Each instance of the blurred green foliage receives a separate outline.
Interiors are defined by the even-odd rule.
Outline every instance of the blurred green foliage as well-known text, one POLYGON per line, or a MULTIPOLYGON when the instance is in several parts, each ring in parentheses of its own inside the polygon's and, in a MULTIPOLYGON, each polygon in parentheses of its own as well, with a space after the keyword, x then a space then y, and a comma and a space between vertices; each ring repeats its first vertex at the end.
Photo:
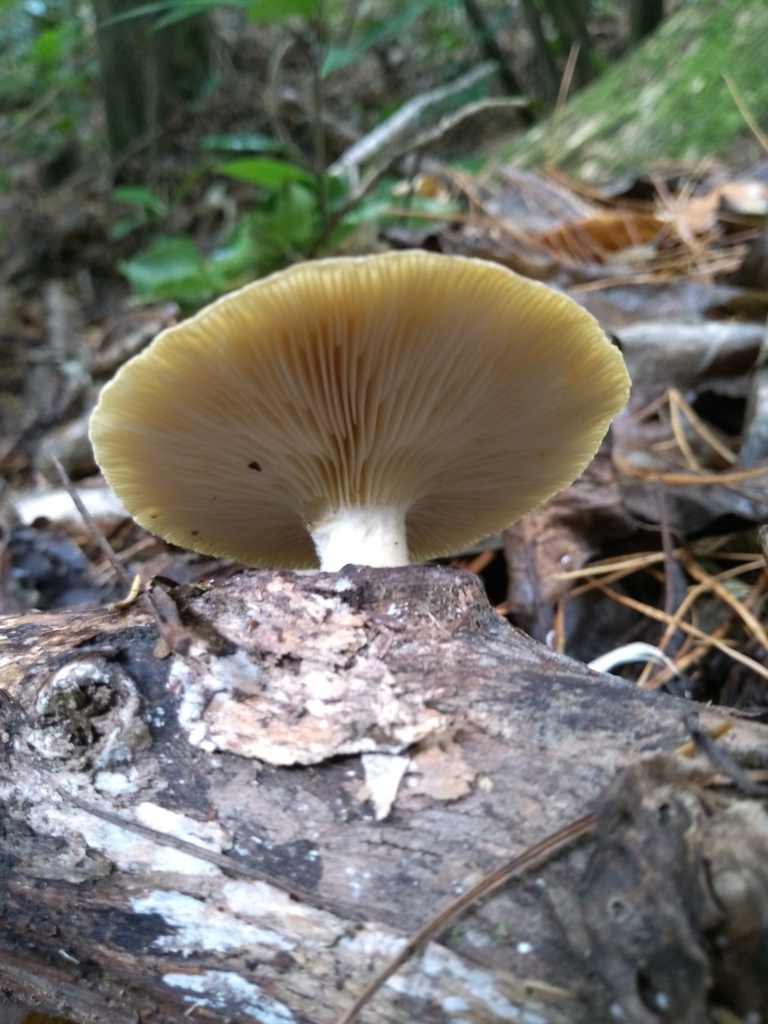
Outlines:
POLYGON ((237 7, 243 10, 247 19, 256 22, 278 21, 291 17, 312 17, 320 5, 320 0, 227 0, 226 6, 219 0, 153 0, 148 3, 138 3, 126 17, 136 17, 146 15, 157 15, 157 27, 166 27, 200 12, 223 6, 237 7))
POLYGON ((92 82, 97 70, 96 58, 89 39, 90 30, 87 21, 75 14, 68 0, 3 0, 0 5, 0 110, 11 132, 17 127, 27 154, 44 158, 56 152, 62 140, 75 131, 88 103, 92 82), (23 131, 42 110, 47 112, 45 132, 23 131))
MULTIPOLYGON (((187 305, 199 304, 250 279, 271 272, 292 261, 332 250, 355 226, 375 219, 380 224, 392 206, 388 183, 383 185, 383 193, 352 202, 349 183, 327 171, 317 152, 305 160, 272 137, 256 133, 208 137, 202 148, 216 152, 230 151, 228 157, 217 161, 216 173, 255 187, 253 208, 241 214, 227 238, 206 255, 187 236, 158 234, 151 243, 120 266, 138 297, 155 300, 170 298, 187 305)), ((372 47, 399 34, 430 9, 456 7, 458 0, 412 0, 383 17, 370 19, 346 34, 345 45, 324 42, 333 35, 334 25, 321 17, 319 0, 239 0, 249 18, 257 20, 305 19, 298 32, 313 37, 311 50, 320 54, 315 72, 319 89, 327 76, 358 60, 372 47)), ((164 215, 162 202, 151 203, 147 195, 116 190, 115 198, 132 203, 135 211, 116 226, 122 234, 164 215)), ((173 0, 139 7, 161 13, 165 23, 177 17, 181 8, 189 12, 191 4, 173 0)), ((212 0, 193 0, 193 6, 213 5, 212 0)), ((451 204, 444 204, 445 213, 454 208, 451 204)))
POLYGON ((319 210, 313 182, 304 180, 303 172, 289 164, 284 165, 287 173, 280 182, 273 166, 278 162, 244 158, 235 162, 238 177, 255 184, 264 170, 264 190, 256 208, 241 215, 227 238, 208 255, 203 255, 188 236, 159 234, 148 246, 132 258, 123 262, 121 268, 137 295, 145 300, 171 298, 186 305, 203 302, 253 277, 269 273, 295 258, 307 255, 309 247, 319 230, 319 210))
MULTIPOLYGON (((159 186, 153 179, 119 185, 112 190, 113 211, 108 240, 136 249, 119 267, 141 299, 174 299, 191 306, 294 260, 326 254, 360 224, 404 216, 393 211, 392 182, 373 174, 364 189, 328 168, 322 126, 326 90, 338 87, 339 75, 350 74, 373 52, 400 51, 412 62, 439 55, 440 80, 425 83, 426 89, 462 72, 474 29, 466 17, 465 0, 370 0, 228 0, 140 0, 126 17, 151 16, 159 29, 205 10, 231 8, 249 21, 265 23, 265 30, 282 34, 287 48, 305 60, 313 138, 300 146, 281 133, 280 141, 264 131, 229 132, 204 136, 179 180, 159 186), (201 183, 237 181, 237 215, 219 237, 195 239, 178 231, 178 209, 199 197, 201 183)), ((16 135, 18 146, 33 159, 50 157, 88 131, 94 167, 107 171, 92 102, 99 92, 93 0, 0 0, 0 135, 16 135), (41 130, 27 130, 42 109, 41 130)), ((491 31, 509 28, 511 16, 508 0, 482 0, 481 5, 491 31)), ((410 196, 410 213, 426 215, 452 212, 453 204, 410 196)), ((380 98, 379 121, 409 98, 384 92, 380 98)))
MULTIPOLYGON (((398 223, 402 228, 418 226, 418 214, 447 216, 458 211, 458 205, 449 201, 410 196, 405 204, 393 201, 394 179, 384 177, 375 189, 348 208, 348 189, 339 178, 327 174, 325 184, 331 217, 343 211, 318 253, 316 242, 325 233, 315 180, 300 169, 288 163, 256 157, 238 159, 222 166, 222 172, 261 187, 261 199, 253 210, 240 215, 228 238, 205 256, 188 236, 159 234, 148 246, 120 265, 136 295, 145 300, 172 299, 186 306, 197 305, 257 277, 276 270, 295 259, 332 250, 353 229, 367 223, 398 223)), ((132 201, 150 216, 154 209, 141 195, 132 201)), ((121 189, 122 202, 132 199, 121 189)))
MULTIPOLYGON (((198 304, 253 277, 268 273, 291 261, 328 252, 359 223, 384 216, 392 204, 387 185, 357 202, 348 181, 328 172, 319 133, 309 154, 260 131, 209 135, 200 140, 198 157, 175 185, 156 186, 151 181, 119 185, 112 189, 113 212, 107 239, 124 245, 137 238, 137 251, 118 265, 139 299, 174 299, 186 305, 198 304), (244 205, 240 190, 240 213, 223 238, 214 240, 206 252, 190 237, 172 230, 175 210, 186 201, 192 201, 201 178, 236 181, 252 188, 252 201, 244 205)), ((0 47, 5 57, 0 63, 0 134, 16 135, 17 153, 41 162, 52 157, 86 129, 87 110, 99 88, 93 8, 86 0, 0 0, 0 47), (44 115, 36 123, 38 108, 44 115)), ((312 55, 316 90, 322 92, 329 77, 362 59, 374 47, 393 42, 428 13, 442 10, 461 22, 461 0, 407 0, 402 4, 374 3, 360 15, 360 6, 349 0, 233 0, 225 6, 238 8, 249 21, 267 22, 312 55)), ((139 0, 127 17, 152 15, 158 28, 168 26, 200 11, 223 6, 216 0, 139 0)), ((455 30, 450 45, 460 45, 462 35, 455 30)), ((106 169, 103 154, 93 164, 106 169)), ((422 27, 426 36, 435 26, 422 27)))
POLYGON ((328 46, 319 72, 324 77, 347 66, 360 58, 374 46, 397 38, 404 32, 418 19, 431 10, 436 8, 455 9, 461 6, 456 0, 410 0, 410 2, 392 5, 395 9, 384 16, 373 17, 362 25, 359 31, 352 34, 350 39, 344 42, 332 43, 328 46))

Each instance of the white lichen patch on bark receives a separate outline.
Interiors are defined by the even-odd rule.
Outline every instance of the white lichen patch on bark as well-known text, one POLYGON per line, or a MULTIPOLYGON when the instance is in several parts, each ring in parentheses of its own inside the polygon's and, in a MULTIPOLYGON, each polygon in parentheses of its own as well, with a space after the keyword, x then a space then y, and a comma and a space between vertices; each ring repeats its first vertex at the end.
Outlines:
POLYGON ((583 123, 570 137, 566 146, 570 149, 575 149, 594 134, 600 131, 603 124, 603 116, 596 116, 585 120, 583 123))
POLYGON ((373 924, 366 924, 354 933, 345 937, 338 943, 338 947, 360 963, 365 963, 372 958, 380 957, 386 960, 390 960, 399 955, 407 943, 407 939, 397 935, 373 924))
POLYGON ((140 823, 161 833, 165 836, 174 837, 197 844, 204 848, 218 853, 228 849, 231 844, 231 836, 217 821, 202 821, 145 800, 134 808, 135 817, 140 823))
POLYGON ((295 943, 282 936, 278 931, 244 922, 229 913, 215 908, 209 902, 176 891, 156 890, 145 896, 132 898, 130 904, 135 913, 160 915, 169 927, 169 933, 157 937, 153 944, 156 949, 180 954, 185 957, 198 953, 213 953, 226 956, 242 951, 255 958, 270 957, 277 951, 289 951, 295 948, 295 943))
POLYGON ((224 883, 221 889, 224 905, 238 918, 257 921, 263 926, 276 928, 287 934, 301 935, 301 946, 303 954, 314 947, 327 948, 333 941, 333 936, 342 934, 346 926, 343 921, 328 912, 299 901, 265 882, 239 880, 224 883))
POLYGON ((293 1024, 295 1018, 286 1005, 263 993, 259 986, 243 979, 233 972, 207 970, 199 974, 177 973, 168 973, 162 976, 162 981, 167 985, 182 989, 191 994, 184 997, 185 1001, 238 1015, 249 1014, 261 1024, 293 1024))
MULTIPOLYGON (((538 1015, 524 1004, 530 1000, 520 985, 520 1002, 516 1001, 514 992, 505 992, 503 979, 487 970, 471 967, 450 951, 431 942, 418 959, 413 970, 396 974, 386 982, 389 987, 413 997, 436 998, 434 980, 439 979, 447 984, 458 983, 464 994, 462 998, 467 1005, 467 1018, 472 1021, 488 1020, 514 1021, 523 1024, 547 1024, 547 1016, 538 1015)), ((448 1007, 442 1007, 448 1012, 448 1007)))
MULTIPOLYGON (((38 853, 33 846, 17 852, 18 860, 14 867, 15 872, 37 878, 68 882, 76 885, 84 882, 109 876, 113 870, 113 862, 96 847, 92 846, 70 821, 71 816, 61 805, 57 795, 41 802, 39 794, 45 791, 47 773, 30 772, 28 776, 0 778, 0 804, 11 807, 20 795, 28 811, 26 822, 32 831, 49 839, 65 838, 65 843, 53 845, 47 842, 38 853)), ((12 818, 8 817, 4 823, 6 827, 10 826, 12 818)))
POLYGON ((151 760, 148 765, 146 761, 140 765, 133 765, 123 771, 106 769, 98 771, 94 774, 93 781, 94 788, 100 793, 113 798, 119 796, 123 798, 134 794, 151 784, 153 776, 157 774, 155 766, 151 760))
MULTIPOLYGON (((526 992, 524 984, 511 976, 468 965, 455 953, 436 943, 429 943, 423 952, 411 959, 385 983, 385 987, 413 998, 423 999, 439 1006, 449 1018, 454 1019, 457 1011, 475 1024, 493 1021, 514 1021, 520 1024, 548 1024, 544 1009, 540 1015, 531 1006, 530 993, 526 992), (461 991, 461 1007, 457 1006, 456 991, 461 991)), ((343 937, 337 947, 358 963, 376 963, 375 969, 381 969, 401 951, 406 941, 374 925, 366 925, 354 935, 343 937)))
POLYGON ((311 670, 298 677, 291 675, 272 681, 271 692, 243 700, 222 691, 213 696, 205 710, 206 738, 218 749, 261 760, 274 765, 312 765, 336 756, 372 752, 398 753, 444 727, 445 717, 417 701, 404 699, 395 692, 392 677, 386 672, 379 674, 376 666, 369 666, 363 677, 339 676, 330 671, 311 670))
POLYGON ((653 82, 646 85, 641 89, 637 99, 637 107, 638 111, 647 112, 652 111, 658 102, 659 98, 663 95, 665 86, 663 82, 653 82))
POLYGON ((127 821, 134 820, 169 837, 170 842, 160 842, 64 802, 52 802, 46 805, 38 805, 30 816, 30 823, 44 834, 63 837, 71 849, 86 848, 96 851, 111 861, 120 870, 130 872, 168 873, 198 877, 219 875, 221 871, 216 865, 174 847, 171 842, 174 837, 197 844, 202 848, 219 852, 226 841, 226 833, 215 823, 204 823, 150 803, 139 804, 132 812, 124 811, 127 821))

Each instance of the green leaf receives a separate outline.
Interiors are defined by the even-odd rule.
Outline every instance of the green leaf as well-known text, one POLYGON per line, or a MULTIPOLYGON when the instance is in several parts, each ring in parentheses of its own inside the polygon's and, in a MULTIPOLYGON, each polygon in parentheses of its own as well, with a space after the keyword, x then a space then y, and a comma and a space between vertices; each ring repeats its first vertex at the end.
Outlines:
POLYGON ((424 218, 409 217, 409 213, 428 213, 433 216, 451 218, 461 211, 461 205, 453 200, 434 199, 414 195, 406 197, 394 197, 391 190, 396 183, 392 178, 383 178, 375 190, 361 200, 345 217, 345 224, 350 227, 373 222, 379 224, 396 224, 402 227, 424 228, 424 218))
POLYGON ((147 300, 174 299, 187 304, 194 304, 210 298, 214 292, 207 262, 187 236, 160 236, 151 243, 149 247, 120 265, 120 270, 128 279, 133 289, 140 298, 147 300))
POLYGON ((306 184, 312 184, 314 180, 312 176, 302 169, 290 163, 274 159, 254 157, 236 159, 222 166, 221 172, 242 181, 275 189, 289 181, 302 182, 306 184))
POLYGON ((309 17, 313 16, 318 6, 318 0, 251 0, 246 5, 246 13, 249 20, 257 22, 263 21, 278 20, 292 16, 309 17))
POLYGON ((345 223, 351 226, 370 223, 377 223, 383 219, 392 206, 392 201, 376 195, 364 197, 352 210, 348 212, 345 218, 345 223))
POLYGON ((58 62, 62 53, 64 41, 64 25, 54 28, 47 28, 40 32, 30 49, 30 56, 33 63, 38 64, 52 65, 58 62))
POLYGON ((156 27, 162 27, 210 9, 218 5, 219 0, 154 0, 156 1, 140 4, 103 22, 103 26, 111 26, 122 21, 153 15, 159 15, 156 27))
POLYGON ((165 216, 168 212, 166 204, 148 188, 136 185, 124 185, 115 187, 112 191, 112 198, 116 201, 137 206, 158 217, 165 216))
POLYGON ((126 237, 135 230, 146 225, 146 220, 144 216, 139 215, 133 217, 125 218, 117 221, 111 224, 107 231, 107 237, 110 242, 114 242, 119 241, 126 237))
POLYGON ((317 201, 315 191, 295 182, 288 182, 277 197, 274 208, 266 221, 265 225, 274 243, 284 250, 290 249, 301 252, 310 240, 314 237, 317 211, 317 201))
POLYGON ((345 204, 349 196, 349 185, 345 178, 339 175, 329 173, 325 175, 325 184, 329 207, 332 210, 336 210, 345 204))
POLYGON ((442 2, 442 0, 413 0, 396 14, 385 20, 376 22, 362 34, 356 42, 344 47, 329 46, 319 74, 323 77, 354 62, 373 46, 380 42, 400 34, 430 7, 442 2))
POLYGON ((252 274, 258 263, 260 254, 259 247, 254 237, 250 218, 244 216, 237 223, 228 239, 213 252, 210 259, 211 269, 217 280, 224 287, 231 286, 237 278, 246 273, 252 274))

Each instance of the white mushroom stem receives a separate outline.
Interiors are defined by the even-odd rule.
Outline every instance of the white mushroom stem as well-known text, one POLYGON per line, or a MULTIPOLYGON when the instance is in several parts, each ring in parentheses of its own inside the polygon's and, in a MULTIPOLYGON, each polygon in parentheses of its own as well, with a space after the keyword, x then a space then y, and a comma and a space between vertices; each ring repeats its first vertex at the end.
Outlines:
POLYGON ((309 528, 320 562, 321 569, 325 571, 337 571, 347 564, 358 564, 379 567, 403 566, 409 564, 409 558, 405 524, 405 509, 391 507, 342 507, 309 528))

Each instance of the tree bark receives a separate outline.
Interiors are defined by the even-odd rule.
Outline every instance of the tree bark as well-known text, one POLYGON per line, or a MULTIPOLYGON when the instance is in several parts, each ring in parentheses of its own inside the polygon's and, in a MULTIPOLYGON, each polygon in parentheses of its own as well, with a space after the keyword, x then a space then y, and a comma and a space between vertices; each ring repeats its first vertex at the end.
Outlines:
POLYGON ((156 143, 160 122, 176 101, 191 99, 198 95, 210 72, 208 17, 202 11, 169 25, 160 27, 158 17, 147 14, 138 16, 133 13, 137 5, 135 0, 93 0, 96 19, 102 84, 110 152, 114 163, 119 162, 136 143, 145 143, 151 152, 156 143))
MULTIPOLYGON (((619 769, 652 752, 670 751, 686 739, 689 704, 592 671, 531 641, 492 612, 475 577, 448 569, 412 567, 402 570, 346 569, 337 574, 244 573, 217 587, 154 588, 155 618, 143 608, 29 614, 0 623, 0 714, 4 757, 0 776, 0 990, 20 1000, 87 1024, 208 1021, 317 1024, 335 1021, 409 934, 485 873, 587 812, 619 769)), ((620 898, 672 914, 675 897, 708 908, 671 835, 691 848, 693 831, 719 819, 699 791, 704 769, 694 778, 678 767, 664 774, 656 760, 652 771, 599 802, 595 837, 483 901, 389 981, 360 1016, 369 1023, 525 1020, 556 1024, 608 1021, 611 1000, 627 1007, 626 1021, 694 1021, 639 1005, 637 972, 620 941, 630 925, 606 915, 620 898), (616 820, 634 828, 618 856, 614 832, 598 835, 616 820), (644 884, 635 867, 663 857, 644 884), (653 828, 662 833, 653 853, 647 852, 653 828)), ((644 938, 668 965, 686 964, 693 933, 684 919, 644 938)), ((767 729, 747 722, 732 730, 732 749, 764 747, 767 729)), ((679 989, 706 1001, 711 978, 704 969, 679 989)), ((755 819, 754 857, 767 864, 768 828, 755 819)), ((758 866, 749 897, 768 905, 768 879, 758 866)), ((733 864, 747 858, 749 828, 740 823, 733 864)), ((719 722, 716 712, 701 710, 703 722, 719 722)))
POLYGON ((630 0, 630 33, 633 41, 638 42, 656 29, 664 17, 664 0, 630 0))

